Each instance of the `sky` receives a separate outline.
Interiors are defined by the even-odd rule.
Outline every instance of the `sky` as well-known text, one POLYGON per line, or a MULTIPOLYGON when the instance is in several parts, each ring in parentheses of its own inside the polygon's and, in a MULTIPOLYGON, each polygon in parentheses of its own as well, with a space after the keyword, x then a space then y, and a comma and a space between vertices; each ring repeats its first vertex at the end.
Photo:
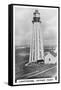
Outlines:
POLYGON ((15 18, 15 24, 14 22, 15 26, 15 45, 18 46, 26 45, 30 45, 30 42, 32 34, 33 26, 32 27, 33 14, 36 9, 39 11, 40 15, 40 20, 42 21, 41 26, 43 34, 43 42, 45 46, 52 45, 52 46, 57 45, 57 41, 58 27, 58 9, 57 8, 53 8, 39 7, 38 8, 36 7, 37 8, 31 7, 17 6, 15 8, 15 14, 14 12, 15 18))

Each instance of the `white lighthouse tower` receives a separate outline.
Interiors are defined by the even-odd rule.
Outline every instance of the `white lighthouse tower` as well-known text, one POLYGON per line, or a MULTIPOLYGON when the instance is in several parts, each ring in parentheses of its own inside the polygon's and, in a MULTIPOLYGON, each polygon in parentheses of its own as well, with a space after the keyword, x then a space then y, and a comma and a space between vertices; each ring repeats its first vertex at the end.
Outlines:
POLYGON ((30 45, 30 52, 29 61, 27 65, 33 62, 44 62, 44 53, 43 44, 42 31, 41 24, 42 22, 40 20, 40 12, 39 14, 38 10, 35 10, 34 14, 33 12, 33 18, 32 22, 33 26, 32 35, 32 39, 30 45))

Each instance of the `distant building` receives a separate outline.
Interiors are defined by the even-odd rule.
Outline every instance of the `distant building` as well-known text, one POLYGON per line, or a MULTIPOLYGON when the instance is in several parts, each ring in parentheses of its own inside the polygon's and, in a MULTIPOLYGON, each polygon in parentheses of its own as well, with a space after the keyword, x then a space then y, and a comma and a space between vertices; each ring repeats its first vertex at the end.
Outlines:
POLYGON ((46 52, 45 57, 45 64, 55 64, 57 61, 57 54, 55 53, 53 54, 49 52, 46 52))
POLYGON ((57 53, 57 48, 53 51, 56 53, 57 53))

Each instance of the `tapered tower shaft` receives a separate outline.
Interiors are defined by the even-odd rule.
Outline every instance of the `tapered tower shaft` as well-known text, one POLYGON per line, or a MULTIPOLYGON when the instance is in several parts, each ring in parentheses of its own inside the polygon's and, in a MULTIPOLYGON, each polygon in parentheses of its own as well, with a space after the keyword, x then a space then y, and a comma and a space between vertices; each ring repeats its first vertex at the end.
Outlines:
POLYGON ((42 60, 43 59, 44 61, 44 55, 43 44, 42 31, 41 27, 40 14, 37 9, 36 11, 35 9, 35 13, 32 15, 34 15, 33 18, 33 22, 32 20, 33 26, 32 39, 32 40, 30 48, 30 55, 29 62, 36 62, 38 60, 42 60))
POLYGON ((40 17, 40 12, 39 14, 38 10, 34 10, 36 11, 33 13, 33 21, 32 22, 33 26, 32 35, 32 39, 30 45, 30 50, 29 63, 33 62, 37 62, 38 60, 42 61, 40 60, 44 60, 44 53, 43 44, 42 31, 40 17))

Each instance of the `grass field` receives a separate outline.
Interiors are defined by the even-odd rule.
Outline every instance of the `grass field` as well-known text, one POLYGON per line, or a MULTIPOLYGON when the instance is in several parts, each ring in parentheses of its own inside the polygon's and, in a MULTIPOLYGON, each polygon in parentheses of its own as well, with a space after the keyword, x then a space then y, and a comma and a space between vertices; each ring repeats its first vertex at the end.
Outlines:
POLYGON ((32 63, 32 65, 26 66, 24 65, 28 62, 29 58, 29 48, 26 48, 22 49, 16 49, 15 56, 15 77, 16 81, 17 79, 21 79, 25 78, 23 79, 32 78, 44 78, 48 77, 48 78, 53 76, 57 71, 56 72, 57 68, 56 70, 56 64, 36 64, 38 63, 34 64, 36 63, 32 63))

